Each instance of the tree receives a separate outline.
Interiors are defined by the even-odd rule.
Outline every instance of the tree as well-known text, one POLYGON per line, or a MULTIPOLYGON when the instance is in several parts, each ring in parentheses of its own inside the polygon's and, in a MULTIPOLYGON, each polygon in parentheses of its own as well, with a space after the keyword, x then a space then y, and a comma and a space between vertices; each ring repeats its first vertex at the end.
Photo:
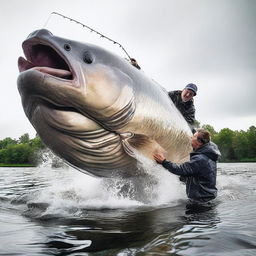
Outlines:
POLYGON ((193 124, 193 125, 195 128, 199 128, 200 126, 200 122, 197 120, 195 120, 193 124))
POLYGON ((19 144, 16 140, 9 138, 5 138, 4 140, 0 141, 0 163, 9 164, 35 164, 37 161, 37 152, 41 149, 45 148, 45 147, 40 138, 40 137, 36 136, 35 138, 30 140, 28 134, 26 133, 19 138, 19 144))
POLYGON ((255 126, 251 126, 247 131, 248 145, 248 157, 251 158, 256 158, 256 128, 255 126))
POLYGON ((36 150, 40 149, 44 149, 45 147, 45 146, 42 142, 41 138, 40 138, 37 134, 35 138, 30 140, 29 142, 29 146, 30 145, 36 150))
POLYGON ((7 163, 6 158, 6 149, 1 149, 0 152, 0 163, 7 163))
POLYGON ((8 137, 2 140, 0 140, 0 149, 3 149, 9 146, 10 145, 16 145, 17 143, 18 142, 14 139, 10 139, 12 138, 8 137))
POLYGON ((18 144, 16 145, 12 145, 8 147, 8 148, 4 150, 5 160, 4 158, 4 163, 17 164, 25 164, 30 163, 30 159, 33 152, 32 148, 27 144, 18 144))
POLYGON ((214 136, 214 142, 218 145, 220 150, 222 154, 222 160, 226 161, 227 160, 235 160, 235 155, 234 151, 233 146, 234 131, 233 131, 228 128, 223 128, 219 133, 214 136))
POLYGON ((19 140, 19 144, 24 144, 28 143, 30 139, 29 140, 29 135, 30 134, 26 133, 20 137, 19 140))
POLYGON ((234 134, 232 146, 234 150, 235 157, 237 160, 241 160, 241 159, 249 157, 248 156, 248 137, 246 132, 244 131, 235 131, 234 134))

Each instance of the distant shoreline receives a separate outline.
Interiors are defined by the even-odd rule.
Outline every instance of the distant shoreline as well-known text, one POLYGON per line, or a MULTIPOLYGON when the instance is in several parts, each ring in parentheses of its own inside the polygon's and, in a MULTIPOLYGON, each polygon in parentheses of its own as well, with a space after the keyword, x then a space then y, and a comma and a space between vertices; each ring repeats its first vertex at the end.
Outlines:
MULTIPOLYGON (((37 167, 36 165, 28 164, 4 164, 0 163, 0 167, 37 167)), ((217 163, 256 163, 256 161, 252 161, 254 160, 250 161, 221 161, 217 163)))
POLYGON ((37 167, 35 165, 27 164, 1 164, 0 162, 0 167, 37 167))
POLYGON ((220 161, 216 163, 256 163, 255 159, 254 162, 252 159, 251 161, 249 160, 247 161, 220 161))

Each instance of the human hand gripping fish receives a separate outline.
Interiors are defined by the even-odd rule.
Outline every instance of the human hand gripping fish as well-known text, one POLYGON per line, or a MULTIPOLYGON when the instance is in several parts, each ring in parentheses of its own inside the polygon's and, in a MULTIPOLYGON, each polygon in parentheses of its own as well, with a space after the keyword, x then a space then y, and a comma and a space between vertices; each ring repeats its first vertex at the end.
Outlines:
POLYGON ((166 159, 163 153, 161 153, 157 152, 159 153, 154 153, 153 156, 157 163, 162 164, 163 161, 166 160, 166 159))

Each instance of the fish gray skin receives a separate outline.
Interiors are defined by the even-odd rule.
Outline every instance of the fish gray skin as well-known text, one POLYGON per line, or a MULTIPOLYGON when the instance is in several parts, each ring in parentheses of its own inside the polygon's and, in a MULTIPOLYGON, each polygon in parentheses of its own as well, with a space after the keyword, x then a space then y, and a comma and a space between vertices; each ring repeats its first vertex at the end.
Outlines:
POLYGON ((96 176, 107 177, 118 175, 134 176, 136 172, 136 152, 152 159, 152 153, 157 152, 164 152, 167 158, 176 162, 183 162, 188 156, 191 151, 190 139, 192 134, 186 122, 169 98, 166 91, 162 87, 133 66, 125 59, 94 45, 75 41, 55 36, 47 30, 43 29, 32 32, 22 45, 26 59, 20 56, 18 62, 20 72, 17 83, 25 113, 28 118, 45 144, 54 152, 73 166, 83 171, 96 176))

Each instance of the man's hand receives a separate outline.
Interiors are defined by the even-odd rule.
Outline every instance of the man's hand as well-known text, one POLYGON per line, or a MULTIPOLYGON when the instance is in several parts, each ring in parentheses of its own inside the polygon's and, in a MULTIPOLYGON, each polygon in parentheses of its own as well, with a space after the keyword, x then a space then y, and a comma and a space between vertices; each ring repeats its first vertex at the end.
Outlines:
POLYGON ((164 155, 161 153, 156 153, 154 154, 153 155, 153 156, 157 163, 162 164, 162 163, 165 159, 164 155))

